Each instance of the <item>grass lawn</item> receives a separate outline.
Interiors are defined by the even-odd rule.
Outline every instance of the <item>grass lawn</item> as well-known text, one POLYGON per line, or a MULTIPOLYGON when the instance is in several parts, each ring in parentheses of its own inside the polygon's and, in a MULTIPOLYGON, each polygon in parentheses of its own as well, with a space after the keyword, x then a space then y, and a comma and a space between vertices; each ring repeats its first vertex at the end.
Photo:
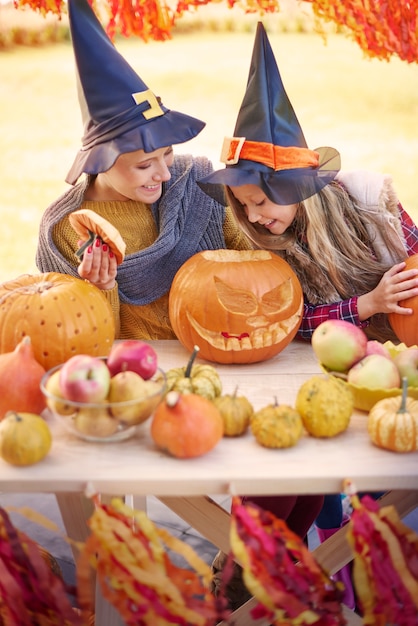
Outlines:
MULTIPOLYGON (((329 145, 341 151, 343 169, 367 169, 391 173, 404 208, 418 221, 418 205, 415 189, 418 171, 418 67, 392 58, 390 62, 366 59, 355 43, 340 35, 328 35, 325 43, 319 34, 271 34, 270 39, 289 95, 311 148, 329 145)), ((72 49, 70 44, 61 43, 37 48, 19 47, 0 53, 0 215, 3 239, 0 248, 0 281, 8 280, 24 272, 36 271, 34 260, 39 219, 45 207, 67 188, 64 179, 80 146, 82 127, 76 91, 72 49)), ((144 43, 138 39, 118 40, 117 47, 156 94, 161 96, 165 105, 199 117, 207 122, 207 126, 197 138, 176 150, 208 155, 217 166, 223 136, 232 134, 245 87, 254 38, 253 33, 200 32, 196 34, 175 35, 172 41, 144 43)))

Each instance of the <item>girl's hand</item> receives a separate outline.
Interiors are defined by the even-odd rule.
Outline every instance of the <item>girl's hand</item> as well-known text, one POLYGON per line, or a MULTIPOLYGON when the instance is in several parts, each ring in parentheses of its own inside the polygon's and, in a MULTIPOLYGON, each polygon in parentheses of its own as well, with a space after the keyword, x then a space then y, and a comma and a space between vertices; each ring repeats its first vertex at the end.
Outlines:
POLYGON ((368 293, 363 295, 358 298, 358 313, 361 321, 365 320, 377 313, 397 313, 403 315, 409 315, 413 313, 412 308, 402 307, 399 303, 406 299, 414 296, 418 296, 418 270, 414 269, 403 271, 405 267, 405 261, 394 266, 385 273, 375 289, 368 293))
POLYGON ((87 280, 102 290, 108 290, 113 288, 116 284, 117 264, 115 256, 109 249, 108 245, 103 243, 100 238, 96 238, 92 245, 85 250, 82 261, 78 267, 78 272, 80 277, 87 280))

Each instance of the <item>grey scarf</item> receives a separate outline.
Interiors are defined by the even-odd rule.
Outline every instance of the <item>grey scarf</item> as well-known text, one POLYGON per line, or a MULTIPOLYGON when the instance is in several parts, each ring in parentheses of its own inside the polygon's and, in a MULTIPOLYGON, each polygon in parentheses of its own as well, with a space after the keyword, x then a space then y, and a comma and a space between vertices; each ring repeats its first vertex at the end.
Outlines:
MULTIPOLYGON (((182 264, 195 253, 207 249, 221 249, 226 247, 223 232, 225 210, 223 206, 203 193, 195 182, 213 171, 210 161, 203 157, 194 158, 189 155, 177 155, 170 170, 172 177, 165 185, 162 197, 152 208, 153 214, 158 226, 159 234, 155 242, 148 248, 127 256, 118 270, 117 278, 120 298, 123 302, 135 305, 143 305, 152 302, 162 296, 169 290, 175 274, 182 264)), ((78 276, 76 268, 69 264, 54 244, 52 234, 54 225, 70 212, 75 210, 82 204, 89 180, 88 178, 69 190, 48 207, 41 220, 36 258, 37 267, 42 272, 59 272, 78 276)))

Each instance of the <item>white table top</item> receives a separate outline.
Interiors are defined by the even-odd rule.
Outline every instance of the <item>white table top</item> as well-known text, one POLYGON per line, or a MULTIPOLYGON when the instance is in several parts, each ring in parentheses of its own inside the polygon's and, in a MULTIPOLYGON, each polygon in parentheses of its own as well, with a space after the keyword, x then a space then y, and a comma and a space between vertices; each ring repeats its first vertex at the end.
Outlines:
MULTIPOLYGON (((346 432, 331 439, 318 439, 305 435, 295 447, 284 450, 264 448, 258 444, 250 432, 240 438, 225 438, 209 453, 197 459, 180 460, 172 458, 156 449, 149 435, 149 421, 141 427, 133 439, 113 444, 88 443, 68 434, 52 418, 48 418, 53 434, 53 444, 50 454, 41 462, 27 468, 15 468, 0 459, 0 492, 84 492, 87 488, 100 493, 169 496, 188 496, 210 494, 262 494, 332 493, 341 491, 344 478, 351 479, 359 491, 367 490, 418 489, 418 452, 403 454, 381 450, 372 444, 366 430, 367 413, 355 412, 346 432)), ((215 365, 221 377, 224 393, 232 393, 238 383, 240 393, 247 396, 257 409, 273 402, 275 395, 281 404, 294 404, 297 392, 303 380, 321 371, 310 345, 294 341, 280 354, 268 361, 258 364, 229 366, 215 365)), ((151 341, 158 354, 160 366, 165 370, 186 364, 189 355, 177 341, 151 341)))

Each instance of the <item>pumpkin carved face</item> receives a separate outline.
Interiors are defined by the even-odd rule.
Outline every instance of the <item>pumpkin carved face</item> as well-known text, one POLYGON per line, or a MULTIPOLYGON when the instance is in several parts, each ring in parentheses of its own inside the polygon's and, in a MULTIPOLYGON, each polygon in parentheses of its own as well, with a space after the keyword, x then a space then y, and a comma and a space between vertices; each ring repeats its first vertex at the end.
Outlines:
POLYGON ((199 345, 201 358, 218 363, 250 363, 266 360, 281 352, 290 342, 296 334, 302 320, 303 298, 301 286, 291 267, 281 258, 268 251, 254 250, 237 251, 231 250, 202 251, 189 259, 178 271, 173 281, 169 298, 169 315, 174 332, 187 350, 191 351, 194 345, 199 345))

